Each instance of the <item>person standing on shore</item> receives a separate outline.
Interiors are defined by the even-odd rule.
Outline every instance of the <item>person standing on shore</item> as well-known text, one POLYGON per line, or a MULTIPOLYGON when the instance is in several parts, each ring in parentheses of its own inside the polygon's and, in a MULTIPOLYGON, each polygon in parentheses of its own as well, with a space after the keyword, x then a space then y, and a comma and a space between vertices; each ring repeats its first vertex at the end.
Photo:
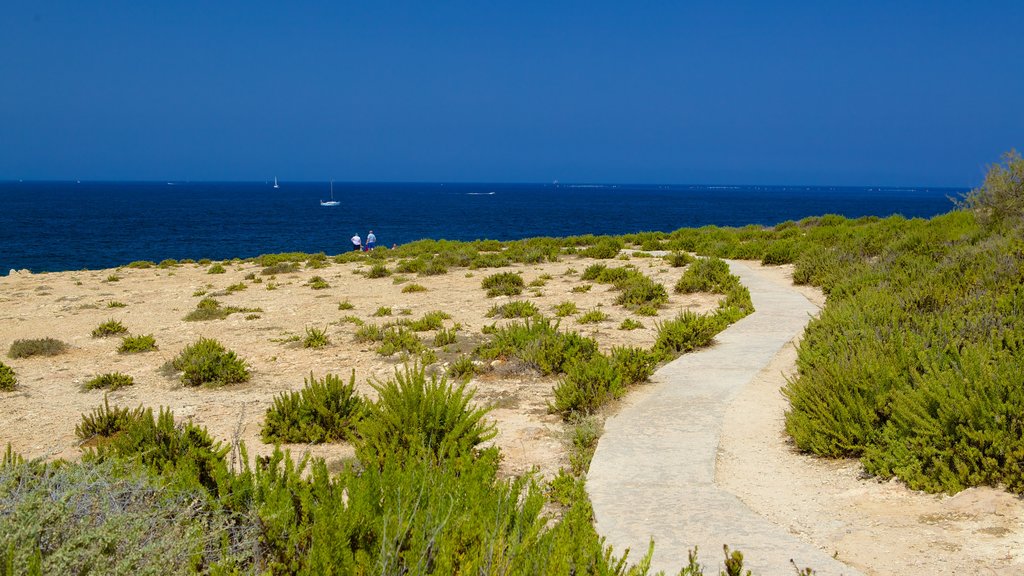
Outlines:
POLYGON ((376 238, 372 230, 370 230, 366 238, 366 249, 371 252, 374 248, 376 243, 376 238))
POLYGON ((352 244, 353 248, 352 247, 353 251, 361 251, 361 239, 359 235, 355 234, 351 239, 352 244))

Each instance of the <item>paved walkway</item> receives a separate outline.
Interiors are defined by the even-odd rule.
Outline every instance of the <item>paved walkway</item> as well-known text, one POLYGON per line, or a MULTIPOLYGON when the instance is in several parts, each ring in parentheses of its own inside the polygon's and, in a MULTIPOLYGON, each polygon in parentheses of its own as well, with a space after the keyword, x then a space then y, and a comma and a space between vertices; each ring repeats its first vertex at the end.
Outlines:
POLYGON ((714 484, 715 464, 724 410, 734 395, 754 379, 784 345, 800 334, 817 308, 794 289, 774 282, 743 263, 730 262, 730 267, 750 291, 756 311, 718 335, 712 347, 684 355, 654 373, 651 384, 631 394, 620 412, 607 420, 588 474, 587 487, 593 504, 598 532, 620 553, 628 547, 634 562, 646 551, 651 537, 656 542, 652 568, 674 575, 687 561, 687 551, 698 545, 705 571, 717 574, 723 558, 722 544, 743 551, 746 568, 761 576, 795 575, 792 559, 802 568, 811 566, 819 576, 860 573, 750 510, 743 502, 714 484))

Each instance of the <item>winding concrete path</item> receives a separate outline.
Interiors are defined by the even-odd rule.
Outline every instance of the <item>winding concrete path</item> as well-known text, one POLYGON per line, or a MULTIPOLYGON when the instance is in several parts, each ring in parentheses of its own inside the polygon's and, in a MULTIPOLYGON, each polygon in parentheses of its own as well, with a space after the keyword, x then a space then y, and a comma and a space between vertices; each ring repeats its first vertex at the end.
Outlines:
POLYGON ((632 562, 640 558, 653 537, 655 544, 652 568, 674 575, 687 561, 688 551, 697 545, 705 571, 715 574, 723 559, 722 544, 743 551, 746 568, 762 576, 795 575, 792 559, 799 567, 812 567, 819 576, 861 574, 753 512, 737 498, 715 484, 715 464, 724 412, 732 397, 752 380, 784 346, 800 334, 817 308, 792 287, 784 286, 742 263, 729 262, 732 271, 750 291, 756 311, 719 334, 713 347, 684 355, 659 369, 651 378, 652 384, 630 395, 619 413, 607 420, 586 481, 596 517, 597 530, 618 553, 629 547, 632 562))

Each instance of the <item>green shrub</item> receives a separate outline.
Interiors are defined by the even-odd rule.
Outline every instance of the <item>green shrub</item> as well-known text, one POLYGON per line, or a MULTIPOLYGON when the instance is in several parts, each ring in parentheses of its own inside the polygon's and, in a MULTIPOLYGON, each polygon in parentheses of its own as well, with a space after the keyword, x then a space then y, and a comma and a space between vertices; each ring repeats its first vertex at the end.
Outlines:
POLYGON ((355 333, 355 339, 359 342, 377 342, 383 340, 385 332, 384 328, 375 324, 360 324, 355 333))
POLYGON ((965 197, 962 206, 972 212, 981 225, 993 230, 1008 230, 1013 234, 1018 233, 1024 220, 1024 159, 1014 150, 1003 155, 1003 163, 990 166, 982 186, 972 191, 965 197))
POLYGON ((339 376, 328 374, 318 380, 311 373, 303 389, 297 392, 285 392, 275 397, 273 406, 267 409, 261 433, 263 441, 269 443, 310 443, 314 444, 344 440, 351 441, 355 438, 357 424, 366 410, 366 403, 355 391, 355 375, 354 370, 347 385, 339 376))
POLYGON ((701 315, 685 310, 674 319, 657 324, 658 335, 652 349, 661 358, 671 358, 685 352, 709 345, 717 333, 724 329, 727 324, 722 318, 716 315, 701 315))
POLYGON ((577 322, 582 324, 603 322, 609 319, 609 315, 600 310, 596 309, 587 312, 578 317, 577 322))
POLYGON ((625 392, 625 385, 621 373, 607 356, 597 353, 584 360, 577 360, 569 362, 566 368, 565 375, 554 388, 554 400, 550 411, 564 415, 565 420, 577 414, 591 414, 610 400, 621 397, 625 392))
POLYGON ((511 301, 503 304, 492 306, 490 310, 486 313, 486 317, 511 318, 523 318, 538 315, 540 310, 531 302, 527 301, 511 301))
POLYGON ((562 333, 558 329, 558 324, 542 317, 527 318, 524 323, 512 322, 502 328, 493 328, 491 341, 479 346, 475 352, 481 358, 487 360, 502 358, 516 358, 535 368, 545 375, 562 373, 567 363, 573 360, 585 360, 597 352, 597 343, 592 339, 583 337, 575 332, 562 333))
POLYGON ((299 269, 299 264, 296 262, 280 262, 264 267, 259 274, 266 276, 284 274, 297 272, 299 269))
POLYGON ((366 323, 364 321, 356 316, 352 315, 347 315, 342 317, 339 321, 339 323, 351 323, 357 326, 362 326, 366 323))
POLYGON ((17 384, 17 380, 16 375, 13 369, 2 362, 0 362, 0 391, 10 391, 14 390, 17 384))
POLYGON ((82 414, 82 420, 76 427, 75 432, 77 437, 84 442, 96 439, 108 439, 125 430, 134 422, 140 419, 144 413, 142 407, 131 409, 116 406, 112 408, 109 404, 108 398, 104 395, 104 403, 88 414, 82 414))
POLYGON ((380 468, 393 455, 426 455, 438 461, 451 460, 473 455, 478 445, 496 436, 496 427, 484 419, 489 409, 470 406, 475 392, 466 390, 465 384, 453 385, 448 383, 447 378, 433 375, 428 379, 423 368, 419 366, 396 371, 393 379, 371 382, 379 397, 369 407, 366 416, 358 425, 360 438, 356 444, 356 453, 360 461, 369 468, 380 468))
POLYGON ((643 324, 631 318, 626 318, 620 323, 619 328, 621 330, 625 330, 630 331, 636 329, 644 328, 643 324))
POLYGON ((216 299, 209 297, 205 297, 197 303, 197 308, 184 317, 184 321, 202 321, 222 319, 226 318, 232 314, 242 312, 263 312, 258 308, 242 308, 231 306, 223 306, 216 299))
POLYGON ((693 256, 686 252, 672 252, 664 256, 666 262, 673 267, 682 267, 691 263, 695 260, 693 256))
POLYGON ((236 292, 243 291, 248 288, 244 282, 240 282, 235 284, 230 285, 225 289, 227 293, 232 293, 236 292))
POLYGON ((35 356, 55 356, 64 353, 68 348, 67 344, 59 340, 50 337, 39 339, 19 339, 12 342, 8 352, 9 358, 25 358, 35 356))
POLYGON ((182 372, 181 381, 185 386, 197 386, 201 385, 218 386, 248 381, 250 376, 248 366, 246 361, 237 357, 235 353, 226 349, 215 339, 201 338, 197 342, 188 346, 173 360, 171 365, 176 370, 182 372))
POLYGON ((222 264, 218 263, 212 265, 207 271, 208 274, 223 274, 227 271, 222 264))
POLYGON ((121 278, 121 277, 115 274, 111 274, 106 277, 107 278, 103 281, 109 283, 118 282, 121 278))
POLYGON ((310 278, 307 284, 311 289, 318 290, 325 289, 330 287, 329 283, 322 277, 317 275, 310 278))
POLYGON ((487 276, 481 281, 482 288, 486 290, 488 297, 494 297, 502 295, 512 296, 521 294, 524 287, 524 281, 520 275, 512 272, 503 272, 487 276))
POLYGON ((611 355, 612 363, 620 374, 624 385, 629 386, 645 382, 653 374, 654 368, 657 363, 657 359, 653 353, 641 348, 633 347, 613 347, 611 355))
POLYGON ((570 447, 568 456, 572 473, 579 477, 586 474, 597 446, 598 441, 603 432, 603 424, 600 418, 593 416, 574 416, 569 419, 570 427, 569 431, 570 447))
POLYGON ((117 372, 98 375, 87 381, 83 385, 83 390, 106 389, 113 391, 123 387, 129 386, 134 384, 134 379, 129 375, 117 372))
POLYGON ((349 310, 354 309, 354 305, 347 299, 339 303, 338 308, 338 309, 343 311, 345 310, 349 310))
POLYGON ((564 301, 555 306, 555 315, 560 318, 572 315, 577 313, 578 309, 576 303, 571 301, 564 301))
POLYGON ((583 284, 572 287, 570 291, 573 293, 585 293, 591 290, 592 285, 588 284, 583 284))
POLYGON ((121 308, 126 307, 126 304, 122 302, 116 301, 108 301, 107 306, 109 308, 121 308))
POLYGON ((154 267, 155 263, 151 261, 143 260, 134 261, 126 265, 128 268, 139 269, 145 269, 154 267))
POLYGON ((657 307, 668 301, 668 295, 664 286, 638 272, 614 284, 620 292, 614 303, 630 308, 636 308, 642 306, 657 307))
POLYGON ((381 278, 389 276, 391 273, 387 268, 385 264, 381 263, 375 263, 366 273, 367 278, 381 278))
POLYGON ((24 462, 0 467, 0 496, 5 504, 0 519, 3 549, 0 553, 0 574, 147 574, 182 575, 205 571, 230 573, 253 565, 260 546, 255 515, 235 513, 219 503, 205 489, 180 485, 133 462, 112 460, 104 462, 24 462))
POLYGON ((435 335, 433 343, 435 347, 443 347, 455 343, 457 339, 456 329, 447 329, 441 328, 435 335))
POLYGON ((124 336, 118 348, 118 353, 140 353, 158 349, 157 348, 154 335, 141 335, 137 336, 124 336))
POLYGON ((450 377, 457 379, 467 379, 472 377, 476 370, 476 366, 469 356, 460 356, 459 358, 450 364, 447 373, 450 377))
POLYGON ((603 237, 595 244, 581 251, 580 255, 584 257, 599 259, 611 259, 617 256, 624 245, 621 239, 609 237, 603 237))
POLYGON ((689 265, 675 287, 676 293, 693 293, 697 292, 716 293, 723 293, 734 282, 727 263, 719 258, 712 257, 699 259, 689 265))
POLYGON ((428 366, 437 363, 438 359, 435 351, 431 349, 425 349, 420 353, 419 358, 419 363, 423 366, 428 366))
POLYGON ((302 341, 304 348, 318 348, 325 347, 331 343, 327 334, 326 328, 322 329, 314 327, 306 327, 305 331, 306 335, 302 341))
POLYGON ((642 316, 653 317, 658 315, 658 308, 652 305, 645 304, 638 307, 634 310, 635 314, 642 316))
POLYGON ((178 266, 179 262, 174 259, 163 259, 157 266, 160 268, 165 269, 174 267, 178 266))
POLYGON ((380 346, 376 349, 377 353, 383 356, 390 356, 398 352, 411 353, 409 354, 421 352, 424 348, 423 342, 418 338, 414 332, 403 327, 391 327, 384 330, 380 346))
POLYGON ((402 293, 412 293, 428 291, 426 290, 428 289, 421 285, 416 283, 412 283, 407 285, 402 288, 402 293))
POLYGON ((127 328, 119 321, 112 319, 102 323, 92 331, 92 337, 99 338, 120 334, 127 332, 127 328))
POLYGON ((392 316, 392 307, 380 306, 371 316, 377 317, 392 316))
POLYGON ((435 310, 425 313, 421 318, 411 322, 406 322, 406 326, 412 330, 419 332, 433 330, 439 330, 443 328, 443 321, 451 318, 452 316, 442 311, 435 310))

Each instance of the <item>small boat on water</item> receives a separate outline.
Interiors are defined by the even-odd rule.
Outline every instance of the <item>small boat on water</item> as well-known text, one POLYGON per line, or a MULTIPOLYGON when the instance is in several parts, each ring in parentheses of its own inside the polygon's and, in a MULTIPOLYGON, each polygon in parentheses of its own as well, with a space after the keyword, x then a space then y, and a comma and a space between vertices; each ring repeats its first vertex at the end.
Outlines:
POLYGON ((278 189, 279 187, 278 181, 276 176, 275 175, 273 188, 278 189))
POLYGON ((340 206, 340 201, 334 200, 333 191, 333 180, 331 180, 330 188, 331 200, 327 201, 320 200, 320 206, 340 206))

